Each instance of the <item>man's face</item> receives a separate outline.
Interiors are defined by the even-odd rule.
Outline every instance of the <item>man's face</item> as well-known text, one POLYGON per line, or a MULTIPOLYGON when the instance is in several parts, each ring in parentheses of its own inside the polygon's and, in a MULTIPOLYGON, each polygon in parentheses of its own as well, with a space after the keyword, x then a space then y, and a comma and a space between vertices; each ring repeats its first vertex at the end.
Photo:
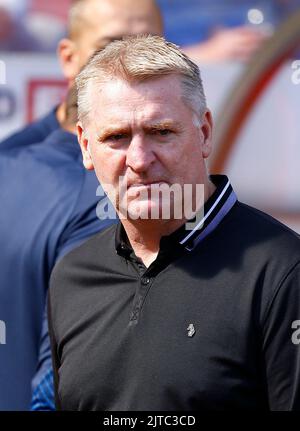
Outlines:
POLYGON ((83 22, 83 27, 76 41, 76 47, 78 58, 78 73, 95 51, 103 48, 112 41, 129 35, 148 34, 162 35, 162 23, 158 12, 151 0, 88 0, 84 9, 83 22))
POLYGON ((124 207, 126 201, 130 208, 141 212, 152 211, 159 203, 147 193, 153 184, 171 186, 176 183, 183 189, 184 184, 207 184, 207 176, 204 160, 211 152, 211 117, 209 111, 204 114, 200 126, 196 124, 195 115, 192 110, 182 99, 182 87, 178 76, 172 75, 136 83, 129 83, 116 79, 102 85, 100 89, 96 87, 90 92, 91 102, 91 110, 84 136, 79 125, 79 138, 83 152, 86 169, 95 169, 97 177, 107 192, 107 185, 113 188, 118 204, 124 207), (124 195, 119 195, 120 185, 125 191, 124 195), (89 144, 90 153, 85 150, 89 144), (118 183, 121 176, 121 185, 118 183))

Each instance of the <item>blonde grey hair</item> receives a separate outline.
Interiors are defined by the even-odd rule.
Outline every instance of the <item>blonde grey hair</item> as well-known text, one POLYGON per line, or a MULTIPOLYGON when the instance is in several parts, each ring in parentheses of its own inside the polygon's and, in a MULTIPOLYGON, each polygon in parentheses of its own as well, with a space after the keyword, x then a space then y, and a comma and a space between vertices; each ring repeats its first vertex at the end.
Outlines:
POLYGON ((164 38, 157 36, 144 35, 140 36, 127 37, 122 40, 115 41, 111 43, 103 50, 96 52, 77 77, 76 82, 78 93, 78 117, 81 122, 87 122, 90 111, 90 88, 95 89, 94 84, 102 84, 114 78, 118 78, 123 79, 128 82, 137 82, 161 76, 175 74, 180 76, 182 88, 182 97, 184 101, 197 115, 201 116, 206 110, 206 102, 200 72, 198 66, 194 63, 180 50, 178 46, 165 40, 164 38))

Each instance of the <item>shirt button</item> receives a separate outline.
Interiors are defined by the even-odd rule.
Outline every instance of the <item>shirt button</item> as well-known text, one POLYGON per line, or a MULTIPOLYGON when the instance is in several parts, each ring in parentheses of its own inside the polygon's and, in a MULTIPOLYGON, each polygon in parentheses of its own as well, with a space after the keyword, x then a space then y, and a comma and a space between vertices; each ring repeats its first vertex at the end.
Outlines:
POLYGON ((150 279, 148 278, 142 278, 142 284, 146 285, 150 283, 150 279))

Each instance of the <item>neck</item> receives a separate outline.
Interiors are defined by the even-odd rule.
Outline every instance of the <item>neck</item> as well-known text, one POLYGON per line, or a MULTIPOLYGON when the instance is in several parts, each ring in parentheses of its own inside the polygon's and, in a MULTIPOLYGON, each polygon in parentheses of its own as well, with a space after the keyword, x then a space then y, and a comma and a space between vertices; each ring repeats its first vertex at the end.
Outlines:
POLYGON ((59 123, 61 125, 65 122, 66 118, 66 104, 67 103, 63 102, 58 107, 56 111, 56 116, 59 123))
POLYGON ((139 221, 132 221, 127 219, 122 221, 125 230, 129 241, 137 257, 141 259, 146 267, 149 267, 151 263, 155 260, 158 254, 160 245, 160 241, 163 236, 169 235, 186 222, 183 220, 157 220, 151 221, 147 220, 139 221))
MULTIPOLYGON (((123 219, 122 223, 127 235, 129 241, 137 257, 141 259, 145 266, 149 267, 151 263, 155 260, 159 252, 160 242, 161 238, 174 232, 188 220, 184 219, 161 220, 163 219, 155 220, 139 220, 123 219)), ((211 183, 209 181, 206 190, 205 203, 215 190, 215 186, 211 183)))

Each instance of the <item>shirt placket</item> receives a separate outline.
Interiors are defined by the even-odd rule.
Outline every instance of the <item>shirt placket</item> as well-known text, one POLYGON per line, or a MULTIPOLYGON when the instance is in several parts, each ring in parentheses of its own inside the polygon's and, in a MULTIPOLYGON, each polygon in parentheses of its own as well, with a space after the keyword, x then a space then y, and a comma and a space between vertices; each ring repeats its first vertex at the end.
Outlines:
POLYGON ((138 322, 139 316, 146 296, 154 281, 154 277, 150 275, 149 270, 144 267, 141 263, 136 263, 140 275, 138 287, 138 291, 135 297, 134 302, 133 309, 131 313, 130 320, 130 325, 134 325, 138 322))

